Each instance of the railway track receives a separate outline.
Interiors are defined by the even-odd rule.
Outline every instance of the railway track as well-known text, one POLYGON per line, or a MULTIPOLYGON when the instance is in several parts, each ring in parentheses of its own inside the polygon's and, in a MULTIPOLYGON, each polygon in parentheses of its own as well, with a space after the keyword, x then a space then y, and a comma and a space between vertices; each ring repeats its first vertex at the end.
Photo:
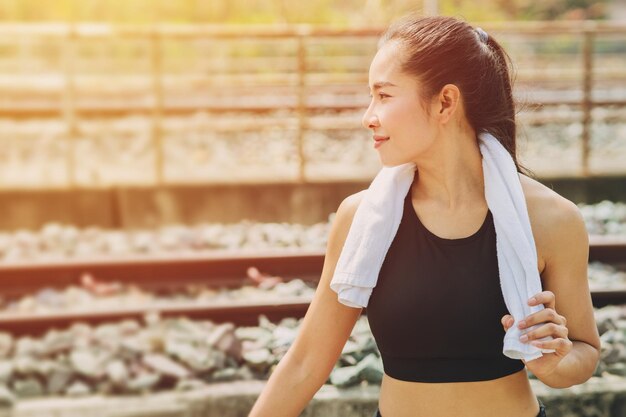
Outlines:
MULTIPOLYGON (((0 264, 0 295, 15 296, 32 293, 46 287, 61 288, 79 284, 82 276, 89 274, 102 282, 113 281, 123 284, 132 284, 149 291, 173 290, 187 285, 200 284, 212 287, 238 288, 252 283, 245 273, 252 266, 265 273, 282 277, 287 281, 296 277, 312 283, 317 283, 323 267, 324 251, 285 250, 244 252, 240 251, 213 251, 200 254, 184 255, 154 256, 71 260, 42 263, 25 262, 0 264)), ((38 314, 10 313, 0 314, 0 329, 19 335, 27 334, 34 335, 40 334, 51 328, 61 328, 78 321, 93 324, 128 318, 140 319, 146 312, 157 311, 162 317, 184 316, 201 319, 209 319, 217 322, 230 321, 238 325, 253 326, 258 324, 258 315, 263 314, 273 321, 288 317, 303 317, 309 307, 310 299, 306 297, 282 297, 264 301, 208 303, 201 305, 184 302, 170 303, 144 307, 122 307, 115 309, 38 314)), ((591 236, 589 261, 598 261, 622 267, 626 266, 626 238, 619 239, 591 236)), ((594 307, 626 303, 626 286, 591 290, 594 307)))

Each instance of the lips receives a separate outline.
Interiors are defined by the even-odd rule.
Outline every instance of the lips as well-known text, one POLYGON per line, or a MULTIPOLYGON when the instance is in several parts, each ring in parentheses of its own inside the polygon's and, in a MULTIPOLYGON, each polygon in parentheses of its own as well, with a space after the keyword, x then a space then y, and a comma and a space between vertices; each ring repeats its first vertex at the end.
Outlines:
POLYGON ((373 138, 375 142, 374 143, 373 147, 376 149, 380 148, 385 141, 389 140, 389 137, 386 137, 378 135, 374 135, 373 138))

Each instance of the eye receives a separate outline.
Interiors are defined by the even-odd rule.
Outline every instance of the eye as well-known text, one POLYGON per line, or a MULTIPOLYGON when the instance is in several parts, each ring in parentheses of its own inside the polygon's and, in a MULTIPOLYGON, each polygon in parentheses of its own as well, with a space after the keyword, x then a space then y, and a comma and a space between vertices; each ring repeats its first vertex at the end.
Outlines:
MULTIPOLYGON (((384 93, 378 93, 378 96, 381 100, 388 97, 392 97, 384 93)), ((371 94, 368 95, 370 96, 368 97, 373 98, 373 95, 371 94)))

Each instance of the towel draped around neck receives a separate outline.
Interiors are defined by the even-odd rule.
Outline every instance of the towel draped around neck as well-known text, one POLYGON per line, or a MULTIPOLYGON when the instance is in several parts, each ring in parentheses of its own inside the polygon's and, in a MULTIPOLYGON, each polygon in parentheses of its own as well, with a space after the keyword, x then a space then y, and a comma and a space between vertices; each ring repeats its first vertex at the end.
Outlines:
MULTIPOLYGON (((553 353, 555 349, 542 349, 519 340, 523 332, 516 325, 526 317, 544 309, 543 305, 528 306, 527 300, 543 290, 537 266, 537 255, 526 204, 518 172, 510 154, 494 136, 484 131, 478 136, 482 162, 486 200, 493 217, 496 234, 496 246, 501 289, 506 306, 516 322, 505 332, 503 343, 503 354, 512 359, 523 359, 527 362, 541 357, 543 353, 553 353)), ((357 308, 366 307, 373 289, 376 285, 382 264, 398 229, 403 213, 403 201, 413 181, 416 168, 414 162, 391 167, 383 167, 372 181, 357 209, 335 269, 330 286, 338 295, 338 300, 345 305, 357 308)), ((552 341, 552 336, 546 336, 539 341, 552 341)), ((534 325, 525 330, 530 331, 540 325, 534 325)), ((487 303, 492 301, 486 299, 475 301, 487 303)))

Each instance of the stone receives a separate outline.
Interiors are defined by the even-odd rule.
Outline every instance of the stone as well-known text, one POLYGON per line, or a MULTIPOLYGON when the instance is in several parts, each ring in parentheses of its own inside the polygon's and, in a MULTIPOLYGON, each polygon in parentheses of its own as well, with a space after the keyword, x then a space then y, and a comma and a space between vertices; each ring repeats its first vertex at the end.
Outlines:
POLYGON ((282 295, 286 295, 300 297, 304 296, 311 297, 315 294, 315 289, 306 284, 304 281, 298 278, 295 278, 285 283, 279 284, 276 289, 277 292, 282 295))
POLYGON ((330 375, 329 379, 331 384, 340 387, 348 387, 357 384, 361 380, 360 375, 361 369, 356 365, 354 366, 338 367, 334 368, 330 375))
POLYGON ((39 375, 47 379, 51 374, 57 370, 62 368, 66 368, 64 365, 55 360, 51 359, 39 359, 35 364, 35 372, 39 375))
POLYGON ((106 344, 110 346, 117 346, 120 342, 116 340, 114 341, 118 343, 111 343, 114 342, 110 339, 117 339, 121 338, 122 333, 123 329, 122 323, 106 323, 98 326, 94 329, 93 334, 94 338, 98 341, 99 344, 106 344))
POLYGON ((626 377, 626 363, 622 362, 613 363, 606 368, 606 371, 610 373, 615 375, 619 375, 623 377, 626 377))
POLYGON ((381 358, 372 353, 367 356, 357 364, 352 366, 336 367, 332 371, 329 379, 332 384, 341 387, 346 387, 355 385, 362 381, 368 381, 369 383, 380 384, 383 376, 383 368, 381 358))
POLYGON ((151 311, 144 314, 144 320, 147 326, 149 327, 156 326, 160 323, 161 319, 160 313, 157 311, 151 311))
POLYGON ((73 347, 74 343, 74 339, 73 335, 69 332, 65 331, 58 331, 53 329, 47 332, 43 339, 43 355, 53 356, 61 352, 67 352, 73 347))
POLYGON ((274 363, 274 358, 271 352, 267 349, 257 349, 251 351, 243 352, 243 358, 249 366, 253 369, 257 371, 264 371, 268 369, 270 365, 274 363))
POLYGON ((0 360, 0 385, 3 384, 8 384, 11 379, 13 375, 14 369, 14 365, 12 361, 8 360, 0 360))
POLYGON ((129 372, 127 367, 123 361, 119 360, 113 360, 106 365, 106 373, 109 379, 115 384, 121 385, 127 381, 129 377, 129 372))
POLYGON ((136 320, 130 319, 126 319, 119 322, 118 327, 121 335, 127 336, 137 334, 141 329, 141 324, 136 320))
POLYGON ((146 372, 143 372, 129 380, 126 386, 127 390, 134 392, 138 392, 142 393, 144 392, 148 392, 159 382, 160 378, 158 374, 146 372))
POLYGON ((623 361, 623 360, 626 355, 626 349, 625 345, 620 343, 621 344, 606 344, 602 345, 601 358, 604 362, 604 363, 608 365, 623 361))
POLYGON ((241 374, 237 368, 231 368, 227 368, 218 370, 211 375, 211 381, 216 382, 223 382, 234 381, 241 378, 241 374))
POLYGON ((180 380, 176 385, 175 390, 178 391, 187 391, 199 389, 206 387, 206 383, 203 381, 199 379, 183 379, 185 380, 180 380))
POLYGON ((18 356, 13 359, 13 367, 16 372, 24 375, 28 375, 37 373, 38 369, 38 364, 36 359, 31 356, 25 356, 18 356))
POLYGON ((0 384, 0 407, 4 408, 5 407, 10 407, 14 406, 16 402, 16 398, 13 392, 6 386, 2 384, 0 384))
POLYGON ((186 365, 195 372, 202 373, 215 369, 219 364, 217 360, 217 356, 213 350, 209 347, 198 349, 189 344, 175 341, 166 341, 165 352, 170 355, 176 358, 186 365))
POLYGON ((622 286, 626 285, 626 272, 620 271, 608 264, 597 262, 590 262, 588 266, 589 284, 591 290, 600 289, 611 288, 615 286, 622 286))
POLYGON ((623 332, 619 331, 617 329, 615 330, 610 330, 602 334, 600 338, 603 343, 608 343, 612 344, 617 343, 622 343, 626 340, 625 339, 623 332))
POLYGON ((120 352, 122 357, 130 359, 134 357, 140 356, 145 352, 149 351, 150 346, 146 342, 145 340, 138 335, 132 335, 134 336, 124 338, 120 344, 120 352))
POLYGON ((263 314, 260 314, 258 320, 259 318, 259 327, 265 329, 266 329, 273 333, 274 330, 276 329, 277 325, 273 323, 263 314))
POLYGON ((44 306, 50 308, 61 308, 65 307, 63 293, 58 290, 54 288, 43 288, 36 293, 34 297, 37 307, 44 306))
POLYGON ((361 348, 356 342, 351 340, 347 340, 342 350, 341 354, 344 355, 350 355, 358 352, 362 349, 361 348))
POLYGON ((70 357, 70 362, 74 370, 81 375, 91 378, 98 378, 103 376, 104 372, 102 368, 102 364, 99 360, 95 353, 89 350, 76 350, 71 352, 70 357))
POLYGON ((143 363, 150 368, 162 375, 179 379, 183 379, 189 377, 190 375, 189 371, 184 367, 178 363, 170 359, 166 356, 158 354, 149 354, 144 356, 143 363))
POLYGON ((41 340, 37 340, 31 337, 21 337, 16 341, 15 346, 15 356, 41 356, 44 351, 44 347, 41 340))
POLYGON ((69 331, 72 337, 73 343, 73 349, 87 349, 91 346, 92 334, 92 330, 91 326, 86 323, 80 322, 75 322, 70 326, 69 331))
POLYGON ((291 346, 295 340, 297 336, 299 329, 285 326, 281 323, 278 327, 276 327, 273 333, 273 339, 272 345, 273 347, 286 346, 291 346))
POLYGON ((374 354, 369 354, 356 366, 360 370, 359 377, 363 380, 365 380, 371 383, 380 384, 382 381, 384 372, 381 358, 374 354))
POLYGON ((56 369, 51 372, 47 379, 46 388, 48 393, 54 395, 63 393, 74 376, 74 374, 70 368, 65 366, 59 365, 56 369))
POLYGON ((241 342, 237 337, 235 333, 235 327, 233 323, 224 323, 215 327, 207 338, 207 343, 208 345, 228 354, 230 356, 240 358, 242 353, 242 346, 241 342))
POLYGON ((90 387, 85 383, 81 381, 74 381, 65 391, 66 395, 73 397, 80 397, 89 395, 92 391, 90 387))
POLYGON ((261 346, 266 346, 272 341, 273 337, 272 331, 258 327, 240 327, 235 330, 235 334, 239 340, 246 341, 252 341, 256 343, 261 346))
POLYGON ((20 378, 13 381, 13 390, 17 397, 22 398, 26 398, 37 397, 43 395, 44 391, 43 387, 39 380, 33 377, 29 377, 27 378, 20 378))
POLYGON ((8 333, 4 332, 0 332, 0 358, 7 358, 12 353, 14 341, 12 335, 8 333))

